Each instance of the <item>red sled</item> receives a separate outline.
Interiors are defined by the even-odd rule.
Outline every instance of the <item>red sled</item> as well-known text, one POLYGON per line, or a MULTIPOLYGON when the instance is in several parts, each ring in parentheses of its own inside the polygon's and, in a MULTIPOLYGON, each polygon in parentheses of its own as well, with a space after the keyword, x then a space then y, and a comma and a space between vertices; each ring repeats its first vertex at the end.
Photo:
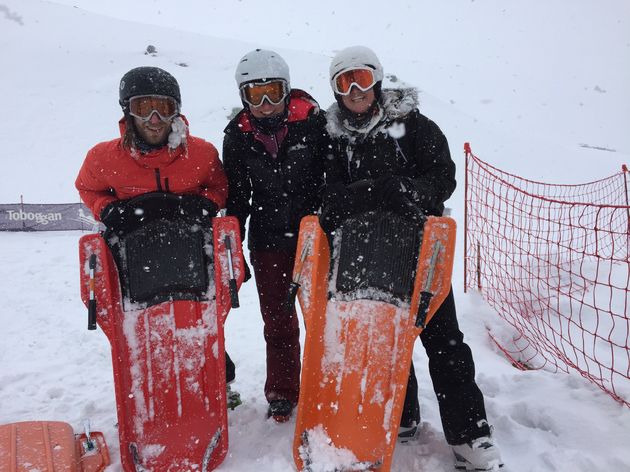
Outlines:
POLYGON ((298 471, 334 472, 374 470, 388 472, 390 468, 403 406, 414 343, 420 333, 449 293, 455 240, 455 222, 449 218, 428 217, 425 223, 407 221, 391 213, 366 213, 346 221, 335 233, 331 259, 328 239, 314 216, 305 217, 301 222, 294 278, 300 285, 298 296, 306 324, 306 333, 293 452, 298 471))
POLYGON ((51 421, 28 421, 15 423, 0 425, 0 472, 64 471, 69 472, 102 472, 110 463, 108 449, 103 436, 101 432, 88 432, 75 435, 71 426, 65 422, 51 421))
POLYGON ((80 239, 81 295, 91 314, 90 328, 94 328, 94 318, 111 343, 122 467, 125 472, 153 471, 158 472, 211 471, 225 459, 228 447, 224 336, 223 325, 231 306, 238 306, 237 291, 245 276, 238 220, 233 217, 215 217, 210 228, 203 229, 187 221, 178 221, 176 216, 182 212, 176 195, 162 197, 159 205, 176 209, 170 213, 174 220, 162 217, 162 207, 153 220, 124 236, 92 234, 80 239))

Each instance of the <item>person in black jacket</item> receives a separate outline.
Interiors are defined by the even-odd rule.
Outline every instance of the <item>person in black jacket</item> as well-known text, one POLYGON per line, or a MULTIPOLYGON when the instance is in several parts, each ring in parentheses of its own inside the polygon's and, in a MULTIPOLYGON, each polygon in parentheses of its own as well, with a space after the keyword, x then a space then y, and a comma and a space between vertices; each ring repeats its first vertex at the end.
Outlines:
POLYGON ((295 307, 288 309, 285 305, 292 275, 300 221, 306 215, 315 213, 320 207, 320 193, 323 182, 323 168, 322 151, 325 144, 325 118, 318 105, 307 93, 290 87, 289 69, 285 61, 274 51, 257 49, 245 55, 239 63, 236 72, 236 80, 244 107, 226 127, 223 148, 223 161, 228 180, 227 214, 237 216, 241 226, 241 233, 244 239, 246 221, 249 216, 248 245, 261 307, 266 345, 267 374, 265 396, 269 403, 268 416, 278 421, 287 421, 298 400, 300 368, 299 326, 295 307))
MULTIPOLYGON (((330 68, 330 78, 336 101, 327 111, 327 130, 331 138, 332 152, 325 163, 326 187, 322 195, 323 205, 320 223, 328 233, 333 232, 345 218, 357 213, 373 210, 393 211, 410 218, 417 217, 419 208, 425 215, 442 216, 445 202, 455 190, 455 165, 451 158, 446 138, 438 126, 418 111, 417 92, 412 89, 382 90, 383 69, 375 53, 368 48, 357 46, 342 50, 333 58, 330 68)), ((458 326, 452 290, 420 337, 429 358, 429 370, 438 402, 446 440, 453 448, 456 468, 471 470, 496 470, 502 465, 498 448, 493 440, 486 416, 483 396, 475 381, 475 368, 471 352, 458 326)), ((417 382, 412 362, 398 439, 402 442, 415 438, 420 419, 417 382)))

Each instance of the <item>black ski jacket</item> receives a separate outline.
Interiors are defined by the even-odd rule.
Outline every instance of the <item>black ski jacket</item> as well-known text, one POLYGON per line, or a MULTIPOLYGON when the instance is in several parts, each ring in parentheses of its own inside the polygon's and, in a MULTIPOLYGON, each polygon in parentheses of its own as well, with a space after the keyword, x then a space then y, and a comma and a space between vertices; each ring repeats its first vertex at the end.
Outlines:
POLYGON ((315 100, 303 91, 292 89, 287 122, 287 133, 278 150, 277 156, 273 157, 255 136, 255 129, 249 118, 249 112, 245 109, 238 113, 225 129, 223 148, 223 162, 228 181, 227 215, 237 215, 241 228, 241 236, 245 236, 245 221, 250 216, 248 240, 249 250, 291 249, 296 246, 300 221, 303 216, 316 213, 321 203, 320 192, 323 185, 323 153, 327 144, 325 128, 325 115, 315 100))
POLYGON ((381 99, 380 114, 362 131, 353 129, 345 120, 337 102, 327 110, 327 130, 331 138, 332 152, 325 161, 326 185, 342 182, 347 185, 361 180, 374 180, 384 176, 393 175, 411 178, 413 189, 410 193, 410 199, 429 215, 439 216, 443 213, 444 203, 451 195, 456 187, 454 162, 451 158, 446 138, 438 126, 418 111, 418 101, 415 89, 383 89, 381 99))

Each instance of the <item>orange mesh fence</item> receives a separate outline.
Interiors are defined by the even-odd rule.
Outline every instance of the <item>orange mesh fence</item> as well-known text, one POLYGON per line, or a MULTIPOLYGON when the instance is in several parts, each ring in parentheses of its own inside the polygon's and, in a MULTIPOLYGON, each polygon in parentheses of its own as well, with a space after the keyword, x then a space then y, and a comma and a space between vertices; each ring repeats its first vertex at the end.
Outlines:
POLYGON ((630 213, 627 168, 605 179, 578 185, 550 184, 528 180, 495 168, 472 154, 466 143, 465 261, 464 266, 465 288, 477 289, 483 297, 517 332, 509 347, 492 337, 501 350, 520 368, 543 368, 568 372, 571 367, 620 402, 630 407, 630 213))

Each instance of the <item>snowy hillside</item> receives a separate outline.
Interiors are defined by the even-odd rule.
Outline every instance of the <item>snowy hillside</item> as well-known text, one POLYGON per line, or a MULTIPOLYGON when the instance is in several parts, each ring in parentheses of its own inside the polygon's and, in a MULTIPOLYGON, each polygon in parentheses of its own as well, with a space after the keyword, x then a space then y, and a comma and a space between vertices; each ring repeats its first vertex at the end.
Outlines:
MULTIPOLYGON (((87 150, 95 143, 115 137, 120 113, 116 96, 119 78, 132 67, 151 64, 169 70, 181 83, 184 111, 191 124, 191 132, 220 146, 227 117, 240 103, 232 74, 239 57, 255 47, 271 47, 283 55, 291 67, 292 85, 309 91, 325 108, 334 101, 328 82, 328 64, 335 50, 354 44, 368 45, 379 54, 387 73, 420 89, 421 111, 437 122, 448 137, 458 169, 458 189, 448 204, 460 226, 454 288, 460 323, 475 356, 478 380, 509 472, 579 471, 630 471, 630 412, 579 375, 517 370, 491 345, 487 327, 507 342, 512 333, 478 296, 462 290, 463 142, 470 141, 476 154, 494 165, 527 178, 560 183, 578 183, 608 176, 630 162, 630 4, 626 0, 505 2, 500 0, 395 1, 361 3, 230 0, 221 2, 148 0, 95 2, 87 0, 0 0, 0 90, 4 90, 0 135, 3 168, 0 203, 15 203, 23 195, 26 202, 77 202, 74 179, 87 150), (155 55, 145 54, 148 44, 158 49, 155 55)), ((85 417, 106 434, 114 463, 109 470, 120 471, 114 395, 109 346, 102 332, 87 332, 85 310, 79 298, 78 233, 0 233, 0 424, 31 419, 64 420, 79 430, 85 417)), ((218 471, 293 471, 291 449, 294 421, 280 425, 265 419, 264 378, 264 341, 254 281, 242 286, 240 309, 231 312, 226 325, 227 348, 237 365, 236 387, 245 403, 229 414, 231 451, 218 471)), ((445 443, 423 351, 419 343, 413 357, 418 373, 423 424, 419 441, 396 449, 393 471, 421 470, 443 472, 452 470, 450 449, 445 443)))

